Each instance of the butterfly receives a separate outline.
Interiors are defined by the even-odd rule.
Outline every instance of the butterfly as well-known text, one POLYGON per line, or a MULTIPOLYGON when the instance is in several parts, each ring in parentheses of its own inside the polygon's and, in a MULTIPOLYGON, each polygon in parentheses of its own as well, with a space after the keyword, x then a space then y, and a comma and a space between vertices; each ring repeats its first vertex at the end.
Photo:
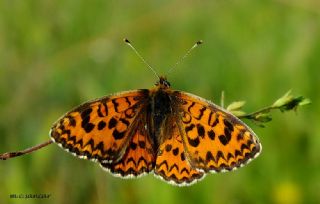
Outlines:
POLYGON ((203 178, 208 172, 221 172, 234 170, 244 165, 259 155, 262 148, 258 138, 252 130, 235 116, 222 108, 207 100, 189 93, 171 89, 170 84, 165 77, 160 77, 154 88, 129 91, 103 97, 84 103, 67 113, 54 123, 50 131, 51 139, 64 149, 81 158, 88 159, 98 162, 101 167, 114 175, 126 178, 136 177, 151 173, 169 183, 181 186, 190 185, 203 178))

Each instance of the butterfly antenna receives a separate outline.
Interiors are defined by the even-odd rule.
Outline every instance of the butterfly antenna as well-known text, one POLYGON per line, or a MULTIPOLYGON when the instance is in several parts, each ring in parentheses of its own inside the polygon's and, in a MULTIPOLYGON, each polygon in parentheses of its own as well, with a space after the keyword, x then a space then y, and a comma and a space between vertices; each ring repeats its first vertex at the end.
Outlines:
POLYGON ((16 157, 21 156, 25 154, 29 154, 30 153, 38 150, 53 143, 53 141, 51 140, 49 140, 45 142, 40 144, 33 147, 31 147, 21 151, 9 152, 5 152, 7 153, 0 154, 0 160, 5 160, 16 157))
POLYGON ((184 61, 185 58, 188 57, 192 50, 194 49, 203 43, 203 42, 204 41, 200 40, 196 42, 187 52, 182 58, 181 57, 179 61, 177 61, 177 63, 172 67, 171 67, 167 73, 168 74, 174 69, 183 61, 184 61))
POLYGON ((130 41, 126 38, 124 38, 124 41, 136 54, 150 70, 155 74, 158 79, 160 79, 159 75, 157 73, 146 61, 133 46, 130 41))

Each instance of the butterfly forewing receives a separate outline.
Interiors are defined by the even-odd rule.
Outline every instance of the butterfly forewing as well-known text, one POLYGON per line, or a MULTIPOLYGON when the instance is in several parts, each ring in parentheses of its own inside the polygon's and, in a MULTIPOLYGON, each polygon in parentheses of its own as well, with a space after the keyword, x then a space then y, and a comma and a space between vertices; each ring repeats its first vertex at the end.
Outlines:
POLYGON ((190 159, 191 165, 198 169, 206 171, 216 171, 231 170, 240 166, 246 163, 258 155, 261 151, 261 147, 258 138, 249 127, 248 127, 236 117, 214 104, 194 95, 178 91, 177 90, 174 94, 177 101, 180 101, 179 109, 179 116, 180 120, 178 120, 181 134, 185 145, 187 156, 190 159))
POLYGON ((105 163, 119 160, 125 152, 127 146, 133 134, 132 127, 135 127, 136 119, 142 109, 147 96, 145 90, 139 90, 135 91, 125 92, 119 94, 94 100, 83 104, 69 112, 56 122, 51 129, 50 134, 53 140, 67 150, 82 158, 95 159, 105 163))

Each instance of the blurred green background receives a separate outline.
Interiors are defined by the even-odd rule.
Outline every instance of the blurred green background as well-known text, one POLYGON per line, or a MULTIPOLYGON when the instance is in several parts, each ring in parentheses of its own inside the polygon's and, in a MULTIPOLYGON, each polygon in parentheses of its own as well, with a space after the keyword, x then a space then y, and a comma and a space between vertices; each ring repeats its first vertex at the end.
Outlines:
POLYGON ((193 93, 218 103, 222 89, 226 94, 226 103, 238 100, 247 100, 245 111, 253 111, 270 104, 291 88, 294 94, 309 97, 313 103, 294 112, 283 113, 275 112, 272 120, 265 129, 245 120, 259 136, 263 146, 262 154, 249 165, 234 172, 206 176, 204 180, 190 187, 181 188, 169 185, 151 175, 131 180, 116 178, 105 172, 95 163, 75 158, 55 144, 32 154, 6 161, 0 161, 0 203, 95 203, 99 204, 118 203, 207 203, 320 203, 320 93, 320 4, 318 0, 230 1, 144 1, 62 0, 58 1, 42 0, 19 1, 15 0, 0 1, 0 152, 20 150, 48 140, 48 132, 53 122, 66 112, 84 101, 121 91, 142 88, 151 88, 157 79, 122 40, 126 36, 147 60, 160 74, 165 73, 197 40, 202 39, 205 43, 195 51, 168 76, 173 88, 193 93), (50 194, 50 199, 10 199, 10 194, 50 194))

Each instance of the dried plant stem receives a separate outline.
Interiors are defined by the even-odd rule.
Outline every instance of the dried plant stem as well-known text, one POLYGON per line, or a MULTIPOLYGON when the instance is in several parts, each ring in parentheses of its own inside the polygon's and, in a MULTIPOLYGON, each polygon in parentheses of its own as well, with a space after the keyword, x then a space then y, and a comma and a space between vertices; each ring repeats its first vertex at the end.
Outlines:
POLYGON ((5 160, 16 157, 33 152, 38 150, 53 143, 53 141, 51 140, 49 140, 45 142, 30 148, 25 149, 25 150, 13 152, 9 152, 1 154, 0 155, 0 160, 5 160))

